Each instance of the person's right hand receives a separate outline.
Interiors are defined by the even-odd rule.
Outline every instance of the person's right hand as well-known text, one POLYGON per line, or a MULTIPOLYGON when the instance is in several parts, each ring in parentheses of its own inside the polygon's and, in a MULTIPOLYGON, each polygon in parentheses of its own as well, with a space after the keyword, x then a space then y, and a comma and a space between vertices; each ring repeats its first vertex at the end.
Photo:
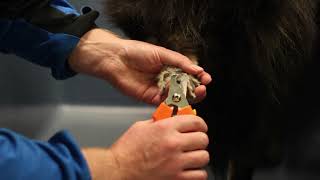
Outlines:
MULTIPOLYGON (((99 158, 99 156, 90 160, 90 150, 85 153, 91 170, 94 174, 92 179, 125 180, 207 180, 207 173, 203 168, 209 163, 209 154, 206 150, 209 142, 207 134, 207 125, 200 117, 194 116, 178 116, 156 122, 150 121, 141 121, 136 123, 127 130, 105 153, 109 155, 104 158, 99 158), (110 162, 106 162, 108 158, 110 162)), ((93 150, 91 154, 95 154, 93 150)))

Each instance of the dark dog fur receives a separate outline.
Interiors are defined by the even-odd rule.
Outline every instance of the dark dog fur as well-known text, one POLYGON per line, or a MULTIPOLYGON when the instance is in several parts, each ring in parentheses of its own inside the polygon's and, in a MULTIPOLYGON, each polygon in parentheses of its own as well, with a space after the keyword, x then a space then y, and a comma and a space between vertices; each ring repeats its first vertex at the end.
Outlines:
POLYGON ((297 88, 305 76, 307 69, 312 63, 312 50, 316 35, 317 0, 167 0, 107 0, 106 12, 119 27, 131 38, 150 42, 182 53, 193 59, 197 59, 206 70, 213 75, 214 83, 208 89, 208 97, 197 108, 201 116, 207 120, 211 142, 210 149, 216 176, 225 175, 228 168, 229 179, 250 179, 254 168, 261 167, 271 167, 279 163, 282 159, 287 139, 286 127, 288 127, 290 110, 298 100, 295 98, 301 89, 297 88))

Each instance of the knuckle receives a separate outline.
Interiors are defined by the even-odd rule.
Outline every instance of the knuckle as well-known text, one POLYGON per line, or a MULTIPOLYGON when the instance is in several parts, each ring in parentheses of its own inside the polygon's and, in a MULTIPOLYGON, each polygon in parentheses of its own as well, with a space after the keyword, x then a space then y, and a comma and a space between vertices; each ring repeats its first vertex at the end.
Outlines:
POLYGON ((165 131, 166 131, 171 127, 170 123, 166 120, 163 120, 159 122, 158 121, 157 126, 158 130, 162 132, 165 131))
POLYGON ((193 126, 194 126, 200 129, 206 128, 206 124, 203 119, 200 118, 196 116, 196 117, 193 122, 193 126))
POLYGON ((165 48, 160 46, 157 46, 159 51, 165 52, 168 53, 168 49, 165 48))
POLYGON ((185 63, 185 59, 180 58, 182 59, 180 59, 176 58, 178 59, 177 64, 178 67, 183 68, 185 67, 186 63, 187 62, 189 61, 186 61, 185 63))
POLYGON ((194 118, 193 125, 197 127, 201 127, 202 126, 202 122, 199 118, 195 116, 194 118))
POLYGON ((207 171, 203 170, 201 172, 200 170, 199 177, 198 179, 201 180, 207 180, 208 179, 208 175, 207 171))
POLYGON ((208 127, 205 121, 201 118, 199 118, 199 127, 200 125, 203 130, 203 132, 207 132, 208 131, 208 127))
POLYGON ((204 147, 204 148, 208 147, 209 143, 209 139, 208 135, 204 133, 200 133, 200 139, 202 140, 200 140, 204 147))
POLYGON ((210 160, 210 156, 208 152, 204 150, 202 151, 195 156, 197 157, 194 157, 195 163, 196 161, 198 165, 202 167, 208 164, 210 160))
POLYGON ((130 52, 130 51, 128 47, 126 46, 124 46, 117 52, 119 56, 127 59, 130 55, 129 56, 130 52))
POLYGON ((162 49, 158 48, 153 48, 151 52, 152 52, 152 55, 153 59, 158 60, 156 61, 161 61, 161 57, 160 53, 162 52, 162 49))
POLYGON ((202 160, 204 164, 208 164, 210 160, 210 156, 208 152, 209 151, 204 151, 202 155, 202 160))
POLYGON ((165 144, 165 146, 166 150, 171 151, 175 151, 180 149, 181 144, 178 138, 171 138, 167 140, 165 144))

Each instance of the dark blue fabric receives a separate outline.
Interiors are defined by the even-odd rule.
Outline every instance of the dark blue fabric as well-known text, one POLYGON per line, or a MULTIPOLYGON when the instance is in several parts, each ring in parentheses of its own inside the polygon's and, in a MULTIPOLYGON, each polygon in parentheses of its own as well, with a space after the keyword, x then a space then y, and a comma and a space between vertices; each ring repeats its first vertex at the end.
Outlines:
MULTIPOLYGON (((0 51, 7 53, 14 54, 32 62, 43 66, 51 68, 53 77, 57 79, 65 79, 73 76, 77 73, 71 70, 67 62, 68 57, 79 41, 79 37, 73 36, 69 34, 61 33, 51 33, 44 29, 30 23, 23 17, 19 17, 19 19, 0 19, 0 51)), ((67 17, 76 17, 80 15, 70 4, 67 0, 51 0, 47 6, 43 4, 43 9, 45 9, 49 6, 57 10, 59 12, 67 17)), ((50 15, 44 14, 44 16, 48 16, 47 21, 50 22, 50 15)), ((32 14, 32 12, 21 12, 21 14, 32 14)), ((53 20, 57 14, 53 14, 53 20)))
POLYGON ((2 19, 0 22, 0 51, 7 53, 14 54, 18 56, 22 57, 32 62, 46 67, 50 67, 52 71, 52 75, 57 79, 64 79, 74 75, 75 74, 69 67, 67 61, 68 57, 79 41, 79 38, 71 35, 65 34, 54 34, 34 26, 26 22, 22 19, 14 20, 14 21, 2 19))
POLYGON ((10 20, 0 19, 0 51, 7 53, 14 54, 18 56, 22 57, 34 63, 51 68, 53 77, 57 79, 64 79, 74 75, 75 74, 69 67, 67 61, 68 57, 72 51, 79 41, 79 38, 71 35, 65 34, 54 34, 46 31, 42 29, 36 27, 26 22, 22 19, 17 20, 13 21, 10 20))
POLYGON ((86 162, 82 156, 76 143, 68 132, 64 131, 58 133, 47 142, 43 142, 30 140, 7 129, 0 129, 0 179, 7 180, 89 180, 91 179, 86 162))

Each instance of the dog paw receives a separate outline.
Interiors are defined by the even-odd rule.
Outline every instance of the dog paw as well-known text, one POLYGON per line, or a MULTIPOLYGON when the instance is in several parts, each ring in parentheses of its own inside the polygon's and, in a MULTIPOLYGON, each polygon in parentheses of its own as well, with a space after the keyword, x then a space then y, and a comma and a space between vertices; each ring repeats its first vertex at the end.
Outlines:
POLYGON ((195 93, 194 92, 195 88, 200 85, 200 81, 195 77, 184 72, 180 69, 178 68, 167 66, 169 67, 164 68, 158 76, 157 81, 158 79, 158 86, 160 89, 162 93, 164 93, 170 80, 171 80, 172 76, 177 75, 178 78, 181 82, 182 87, 184 94, 187 98, 189 102, 192 102, 196 97, 195 93))

